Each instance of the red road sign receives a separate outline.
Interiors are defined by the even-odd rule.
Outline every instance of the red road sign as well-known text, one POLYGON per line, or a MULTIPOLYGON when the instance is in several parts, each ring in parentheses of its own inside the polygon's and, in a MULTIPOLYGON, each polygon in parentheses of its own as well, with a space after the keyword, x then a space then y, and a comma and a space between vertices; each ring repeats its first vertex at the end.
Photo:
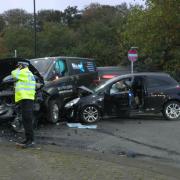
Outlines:
POLYGON ((138 55, 136 50, 134 49, 130 49, 128 52, 128 59, 133 62, 134 62, 138 59, 138 55))

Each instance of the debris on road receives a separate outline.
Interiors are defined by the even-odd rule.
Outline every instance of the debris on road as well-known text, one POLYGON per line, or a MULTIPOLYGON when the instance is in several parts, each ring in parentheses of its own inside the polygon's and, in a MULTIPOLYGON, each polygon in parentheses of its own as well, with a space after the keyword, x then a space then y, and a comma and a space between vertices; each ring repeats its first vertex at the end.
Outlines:
POLYGON ((71 128, 75 128, 86 129, 96 129, 97 127, 97 125, 83 125, 80 123, 67 123, 67 126, 71 128))
POLYGON ((132 151, 128 151, 127 153, 127 157, 130 157, 135 158, 137 155, 137 153, 132 151))

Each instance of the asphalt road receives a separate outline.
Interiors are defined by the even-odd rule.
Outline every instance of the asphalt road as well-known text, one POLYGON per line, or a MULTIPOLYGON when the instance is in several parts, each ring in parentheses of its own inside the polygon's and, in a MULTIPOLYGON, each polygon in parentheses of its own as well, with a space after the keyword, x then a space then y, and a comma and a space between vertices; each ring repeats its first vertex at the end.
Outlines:
MULTIPOLYGON (((40 125, 40 127, 35 131, 37 144, 38 143, 56 145, 63 147, 91 151, 99 152, 103 154, 107 154, 105 153, 121 156, 127 156, 133 158, 141 159, 145 159, 151 161, 157 161, 161 163, 167 163, 173 166, 180 167, 180 145, 179 141, 180 137, 180 121, 168 121, 164 120, 161 116, 151 116, 153 115, 145 116, 141 115, 139 116, 133 117, 125 119, 115 118, 117 119, 105 119, 97 123, 97 129, 87 129, 69 128, 66 123, 57 123, 56 125, 46 124, 40 125)), ((13 141, 18 138, 21 138, 21 134, 15 134, 10 131, 7 127, 1 126, 0 140, 9 141, 13 141)))

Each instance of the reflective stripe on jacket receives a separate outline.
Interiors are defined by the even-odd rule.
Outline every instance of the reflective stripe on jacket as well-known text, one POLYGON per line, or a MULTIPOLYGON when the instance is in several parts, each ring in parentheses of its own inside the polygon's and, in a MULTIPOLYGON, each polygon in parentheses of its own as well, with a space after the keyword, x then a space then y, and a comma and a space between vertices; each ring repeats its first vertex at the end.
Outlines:
POLYGON ((29 99, 34 100, 35 98, 35 90, 36 84, 34 76, 28 68, 27 67, 23 69, 20 69, 22 70, 17 69, 11 72, 12 76, 17 80, 15 87, 15 102, 17 102, 23 99, 29 99))

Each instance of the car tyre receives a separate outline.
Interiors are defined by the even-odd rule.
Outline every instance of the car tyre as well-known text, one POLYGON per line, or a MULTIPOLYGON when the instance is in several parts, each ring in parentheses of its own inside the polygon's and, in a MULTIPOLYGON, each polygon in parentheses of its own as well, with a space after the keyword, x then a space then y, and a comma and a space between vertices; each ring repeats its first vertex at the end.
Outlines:
POLYGON ((165 104, 163 111, 163 113, 164 117, 168 120, 180 120, 180 103, 177 101, 169 101, 169 102, 165 104))
POLYGON ((130 116, 130 112, 128 111, 123 110, 125 111, 120 111, 120 116, 119 114, 120 118, 129 118, 130 116))
POLYGON ((91 124, 96 122, 100 120, 100 112, 98 108, 98 107, 91 105, 87 105, 89 106, 85 106, 80 113, 80 117, 82 122, 84 123, 91 124))
POLYGON ((17 133, 24 133, 24 128, 22 122, 22 117, 20 116, 16 116, 11 123, 11 126, 13 130, 17 133))
POLYGON ((47 120, 52 123, 54 124, 58 122, 60 119, 60 104, 56 101, 58 100, 52 99, 54 100, 50 100, 48 108, 48 119, 47 120))

